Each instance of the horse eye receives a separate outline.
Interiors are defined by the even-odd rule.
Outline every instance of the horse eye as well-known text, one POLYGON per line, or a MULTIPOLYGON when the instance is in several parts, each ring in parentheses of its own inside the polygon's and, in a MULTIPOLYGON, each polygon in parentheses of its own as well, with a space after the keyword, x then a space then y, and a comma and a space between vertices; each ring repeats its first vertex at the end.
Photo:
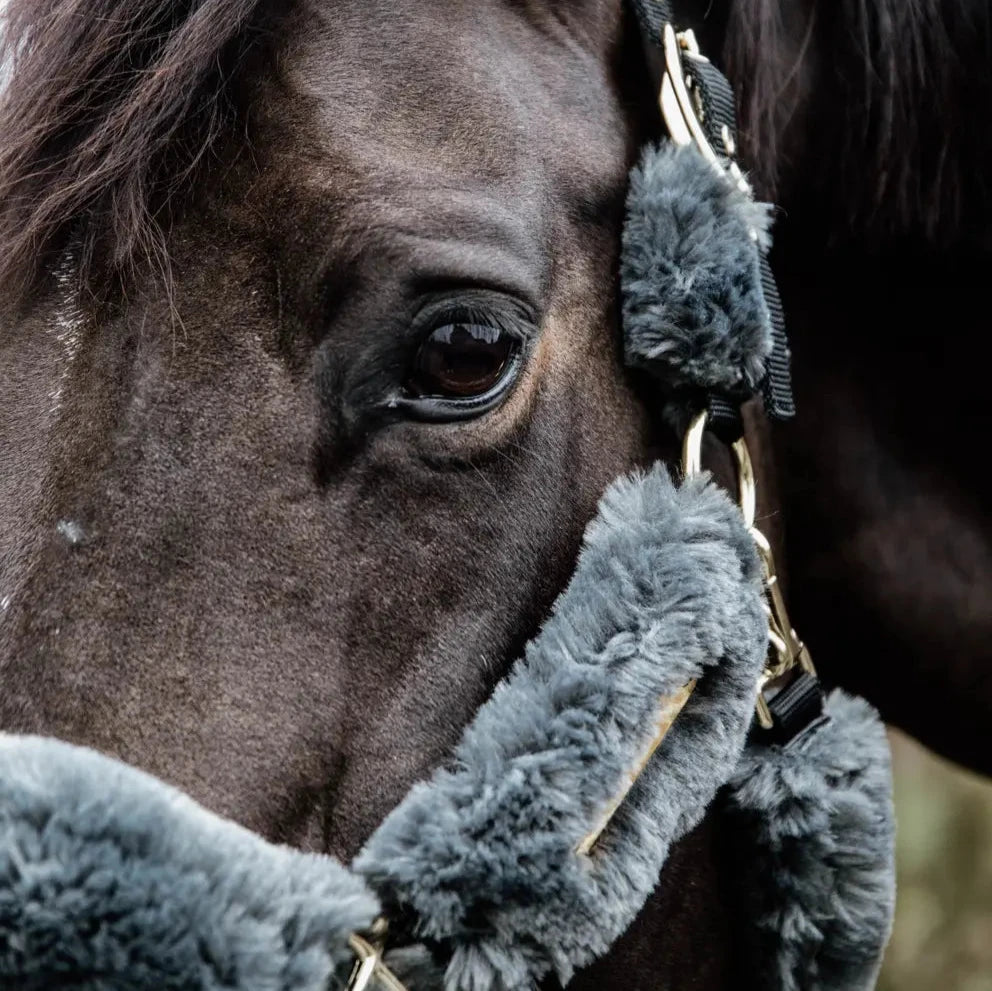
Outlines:
POLYGON ((519 338, 494 326, 470 323, 452 323, 435 328, 421 345, 416 356, 408 385, 410 392, 420 397, 436 397, 458 400, 483 396, 497 387, 513 364, 520 346, 519 338))

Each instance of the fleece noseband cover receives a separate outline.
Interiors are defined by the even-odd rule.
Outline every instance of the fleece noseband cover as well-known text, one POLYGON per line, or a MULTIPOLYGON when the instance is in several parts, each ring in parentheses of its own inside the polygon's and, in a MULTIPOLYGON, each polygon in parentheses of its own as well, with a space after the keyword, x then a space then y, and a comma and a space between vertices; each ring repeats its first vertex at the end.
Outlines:
POLYGON ((375 833, 350 872, 332 860, 275 847, 204 810, 155 779, 98 754, 52 740, 0 736, 0 985, 29 989, 264 991, 322 991, 347 971, 346 933, 369 928, 380 909, 414 918, 413 934, 445 962, 434 970, 425 952, 406 951, 389 961, 417 988, 531 989, 547 972, 567 981, 574 969, 604 953, 635 917, 656 884, 670 846, 695 825, 738 763, 752 714, 767 639, 758 562, 737 509, 722 492, 701 477, 676 489, 661 466, 613 485, 589 528, 575 574, 541 633, 469 725, 451 762, 411 792, 375 833), (633 767, 654 731, 659 701, 695 679, 697 688, 595 848, 587 855, 576 850, 633 767))
POLYGON ((722 783, 734 772, 752 716, 767 640, 758 561, 736 507, 710 483, 695 479, 676 489, 660 465, 645 477, 619 481, 604 496, 599 515, 588 529, 576 573, 540 634, 467 729, 452 764, 412 791, 376 832, 355 865, 385 897, 419 919, 418 933, 448 947, 447 988, 528 989, 549 971, 566 983, 576 968, 597 958, 629 926, 656 884, 671 845, 697 824, 722 783), (651 740, 660 702, 695 679, 696 689, 598 844, 588 856, 575 852, 651 740))
MULTIPOLYGON (((576 969, 604 953, 633 920, 656 885, 669 851, 711 809, 725 820, 741 873, 739 914, 748 960, 739 986, 778 991, 866 991, 873 987, 893 910, 893 822, 887 745, 880 719, 866 703, 834 692, 822 719, 785 747, 764 742, 751 730, 757 685, 768 645, 761 572, 738 508, 704 477, 675 486, 660 466, 612 485, 587 531, 575 573, 544 627, 467 728, 451 760, 411 792, 380 826, 350 869, 327 858, 274 847, 133 768, 58 741, 0 735, 0 986, 35 991, 320 991, 345 987, 352 960, 347 936, 370 927, 380 912, 402 921, 403 946, 386 958, 414 991, 529 991, 548 974, 565 983, 576 969), (695 690, 652 756, 644 763, 645 744, 656 734, 659 702, 695 681, 695 690), (636 782, 596 843, 585 853, 579 847, 636 768, 636 782)), ((673 387, 754 388, 771 346, 760 292, 752 231, 764 238, 766 210, 729 188, 692 150, 651 150, 633 177, 623 261, 626 355, 673 387)))

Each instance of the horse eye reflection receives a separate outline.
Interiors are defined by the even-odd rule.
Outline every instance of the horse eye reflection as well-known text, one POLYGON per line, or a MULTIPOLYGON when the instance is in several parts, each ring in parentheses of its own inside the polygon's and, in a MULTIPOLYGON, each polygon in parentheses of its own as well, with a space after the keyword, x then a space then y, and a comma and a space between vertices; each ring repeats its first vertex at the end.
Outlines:
POLYGON ((492 325, 469 323, 452 323, 435 328, 419 348, 409 383, 410 391, 417 396, 465 399, 485 394, 494 388, 505 374, 520 346, 519 338, 492 325))

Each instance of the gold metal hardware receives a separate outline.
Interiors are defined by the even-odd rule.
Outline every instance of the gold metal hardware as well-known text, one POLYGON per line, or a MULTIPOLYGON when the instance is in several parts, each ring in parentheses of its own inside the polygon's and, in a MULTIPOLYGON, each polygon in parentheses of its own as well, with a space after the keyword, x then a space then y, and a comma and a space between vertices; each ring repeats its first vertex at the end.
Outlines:
POLYGON ((749 451, 745 441, 742 437, 733 443, 732 450, 736 462, 738 486, 738 500, 745 523, 752 535, 757 541, 756 533, 764 541, 764 537, 755 527, 757 504, 757 484, 749 451))
POLYGON ((659 96, 660 108, 672 140, 679 145, 695 145, 720 176, 731 182, 742 192, 751 197, 752 193, 750 185, 733 158, 734 151, 729 129, 725 128, 722 136, 726 149, 727 159, 721 159, 710 143, 702 124, 702 113, 694 87, 690 93, 691 79, 684 74, 682 63, 683 52, 696 62, 706 62, 691 31, 676 33, 671 24, 666 24, 663 33, 663 46, 665 66, 659 96))
POLYGON ((773 719, 763 692, 769 684, 797 667, 816 678, 816 672, 809 650, 799 638, 791 623, 778 578, 773 554, 767 538, 753 525, 749 530, 756 545, 763 568, 766 593, 766 606, 769 622, 769 657, 760 681, 757 708, 758 719, 764 729, 773 728, 773 719))
POLYGON ((721 128, 721 138, 724 144, 725 150, 727 155, 732 158, 736 155, 736 144, 730 132, 728 125, 724 124, 721 128))
POLYGON ((682 452, 682 470, 684 478, 689 478, 699 474, 702 470, 702 443, 707 421, 707 414, 703 412, 694 416, 683 439, 682 452))
MULTIPOLYGON (((757 498, 757 486, 752 464, 746 444, 742 438, 732 445, 737 470, 738 500, 748 531, 754 529, 757 498)), ((684 436, 682 448, 682 471, 685 478, 693 477, 702 471, 702 445, 708 419, 707 411, 702 411, 694 416, 684 436)))
MULTIPOLYGON (((739 503, 745 523, 757 549, 762 566, 766 597, 765 608, 769 622, 769 650, 767 662, 758 683, 757 716, 762 728, 771 729, 774 723, 763 692, 769 685, 798 666, 815 678, 816 672, 809 651, 797 635, 791 623, 782 593, 771 546, 764 534, 756 527, 757 485, 749 450, 742 437, 732 445, 736 465, 739 503)), ((702 442, 707 422, 707 413, 703 411, 694 417, 684 437, 682 458, 684 476, 691 477, 702 469, 702 442)))
POLYGON ((367 937, 354 932, 349 938, 349 946, 357 959, 346 987, 346 991, 372 991, 377 988, 383 988, 387 991, 407 991, 406 987, 389 969, 383 961, 388 924, 384 918, 380 918, 375 921, 367 937))

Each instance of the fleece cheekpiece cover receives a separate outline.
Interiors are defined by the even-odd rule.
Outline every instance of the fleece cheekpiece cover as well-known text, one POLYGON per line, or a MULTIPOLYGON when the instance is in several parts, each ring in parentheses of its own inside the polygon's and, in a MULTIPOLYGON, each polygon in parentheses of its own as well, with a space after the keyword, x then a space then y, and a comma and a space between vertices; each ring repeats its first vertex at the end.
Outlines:
POLYGON ((647 148, 631 176, 621 258, 621 284, 625 360, 628 365, 648 371, 672 388, 745 396, 759 388, 773 344, 771 322, 761 283, 758 247, 768 248, 771 205, 758 203, 718 174, 694 147, 664 142, 647 148))

